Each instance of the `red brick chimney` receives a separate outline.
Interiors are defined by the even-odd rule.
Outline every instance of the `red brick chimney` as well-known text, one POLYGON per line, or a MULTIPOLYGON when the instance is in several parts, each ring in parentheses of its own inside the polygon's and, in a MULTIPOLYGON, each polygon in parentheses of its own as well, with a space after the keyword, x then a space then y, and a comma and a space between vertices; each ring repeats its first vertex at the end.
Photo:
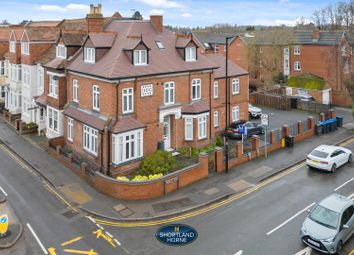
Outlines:
POLYGON ((152 23, 157 32, 162 33, 163 31, 163 16, 161 15, 153 15, 151 16, 150 17, 151 23, 152 23))
POLYGON ((103 31, 104 19, 102 13, 102 8, 101 4, 98 4, 97 7, 92 4, 90 6, 90 13, 86 15, 87 31, 90 32, 101 32, 103 31))
POLYGON ((312 39, 315 40, 319 40, 320 36, 320 32, 318 31, 313 31, 312 35, 312 39))

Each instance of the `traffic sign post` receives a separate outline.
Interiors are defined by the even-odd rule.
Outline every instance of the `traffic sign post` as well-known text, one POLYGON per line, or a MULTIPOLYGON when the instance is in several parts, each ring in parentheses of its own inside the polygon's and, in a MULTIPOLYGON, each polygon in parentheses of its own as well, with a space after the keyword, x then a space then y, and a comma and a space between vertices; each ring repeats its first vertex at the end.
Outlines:
POLYGON ((6 236, 8 229, 8 215, 6 214, 0 216, 0 237, 2 237, 6 236))
POLYGON ((242 138, 242 152, 243 154, 244 145, 243 147, 244 142, 244 138, 247 137, 247 127, 243 125, 240 125, 239 128, 239 133, 241 134, 242 138))
POLYGON ((267 158, 267 128, 269 124, 269 115, 267 114, 261 114, 261 124, 265 127, 265 131, 264 134, 265 132, 264 138, 265 136, 265 158, 267 158))

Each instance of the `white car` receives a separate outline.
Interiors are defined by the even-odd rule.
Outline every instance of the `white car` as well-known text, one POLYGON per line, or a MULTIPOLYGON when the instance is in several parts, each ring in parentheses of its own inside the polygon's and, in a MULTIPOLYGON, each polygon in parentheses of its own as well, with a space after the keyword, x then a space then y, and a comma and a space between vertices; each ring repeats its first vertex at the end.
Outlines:
POLYGON ((252 117, 254 118, 261 117, 262 111, 262 109, 254 106, 252 104, 248 104, 248 109, 249 115, 252 119, 252 117))
POLYGON ((316 148, 309 154, 307 156, 306 160, 306 164, 310 167, 323 170, 328 171, 334 172, 337 168, 347 163, 351 163, 353 159, 353 155, 352 151, 346 148, 341 147, 337 146, 325 145, 321 145, 316 148))

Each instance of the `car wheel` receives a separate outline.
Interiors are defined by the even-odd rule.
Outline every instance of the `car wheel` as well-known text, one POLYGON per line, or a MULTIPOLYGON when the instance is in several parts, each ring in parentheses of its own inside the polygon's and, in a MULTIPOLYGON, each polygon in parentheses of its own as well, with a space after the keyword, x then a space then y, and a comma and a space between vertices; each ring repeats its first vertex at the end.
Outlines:
POLYGON ((331 170, 331 172, 335 173, 333 172, 335 172, 337 168, 336 164, 333 164, 331 170))
POLYGON ((348 158, 348 163, 351 164, 353 160, 353 156, 351 153, 348 158))
POLYGON ((338 246, 337 244, 337 249, 336 254, 340 255, 343 249, 342 241, 339 241, 338 246))

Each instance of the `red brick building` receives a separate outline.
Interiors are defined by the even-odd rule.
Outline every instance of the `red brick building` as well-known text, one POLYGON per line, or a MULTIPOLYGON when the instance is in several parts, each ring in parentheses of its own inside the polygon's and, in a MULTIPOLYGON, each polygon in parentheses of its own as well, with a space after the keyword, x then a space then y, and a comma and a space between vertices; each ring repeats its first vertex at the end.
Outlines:
MULTIPOLYGON (((221 56, 208 57, 198 53, 198 47, 193 37, 179 37, 163 27, 162 16, 153 16, 147 21, 117 18, 113 18, 103 25, 102 16, 97 11, 93 25, 97 32, 89 32, 82 46, 65 67, 66 75, 58 78, 58 93, 66 94, 66 106, 60 95, 57 109, 63 109, 63 132, 66 146, 94 165, 106 172, 122 173, 138 167, 143 157, 156 151, 159 146, 168 151, 183 147, 201 147, 210 143, 225 127, 224 115, 225 101, 225 79, 224 72, 225 58, 221 56), (61 88, 66 92, 59 92, 61 88)), ((230 119, 248 118, 247 110, 248 94, 248 73, 230 62, 230 114, 230 119)), ((48 73, 51 67, 47 64, 48 73)))

